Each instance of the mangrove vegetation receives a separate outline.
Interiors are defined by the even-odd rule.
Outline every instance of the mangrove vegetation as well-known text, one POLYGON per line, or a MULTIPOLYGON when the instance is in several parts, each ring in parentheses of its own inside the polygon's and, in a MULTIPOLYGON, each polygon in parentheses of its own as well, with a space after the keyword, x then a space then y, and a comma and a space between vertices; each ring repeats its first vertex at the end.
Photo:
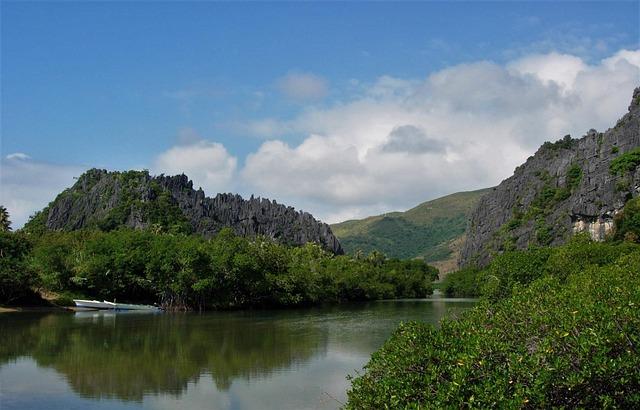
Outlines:
MULTIPOLYGON (((455 320, 444 320, 439 329, 420 323, 403 324, 372 358, 363 375, 353 380, 347 408, 523 408, 639 408, 640 399, 640 244, 629 242, 594 243, 587 234, 576 235, 568 244, 555 248, 533 248, 523 251, 510 251, 496 256, 485 269, 468 268, 449 275, 442 289, 451 296, 481 296, 479 305, 455 320)), ((626 219, 636 208, 626 208, 627 216, 618 221, 628 232, 633 223, 626 219)), ((626 233, 626 238, 637 238, 626 233)))
POLYGON ((152 303, 157 303, 169 309, 205 309, 296 306, 333 302, 423 297, 432 293, 432 281, 437 278, 438 271, 420 260, 404 261, 387 258, 379 252, 356 256, 334 255, 313 242, 299 247, 282 245, 263 237, 249 239, 235 235, 230 229, 224 229, 210 240, 201 236, 122 228, 110 231, 84 230, 68 232, 44 231, 36 235, 28 232, 1 232, 0 237, 2 272, 0 276, 0 303, 14 303, 34 289, 60 295, 57 302, 68 305, 76 297, 152 303))

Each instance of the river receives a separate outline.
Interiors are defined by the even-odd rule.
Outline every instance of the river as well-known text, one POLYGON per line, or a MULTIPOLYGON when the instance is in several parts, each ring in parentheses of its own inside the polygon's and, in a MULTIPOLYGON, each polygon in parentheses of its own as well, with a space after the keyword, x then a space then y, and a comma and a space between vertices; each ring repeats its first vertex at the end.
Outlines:
POLYGON ((347 375, 357 375, 374 351, 380 347, 400 322, 416 320, 437 324, 442 317, 457 314, 473 305, 473 300, 435 298, 423 300, 385 301, 307 309, 169 314, 94 312, 62 313, 0 313, 0 409, 279 409, 336 409, 344 402, 349 384, 347 375))

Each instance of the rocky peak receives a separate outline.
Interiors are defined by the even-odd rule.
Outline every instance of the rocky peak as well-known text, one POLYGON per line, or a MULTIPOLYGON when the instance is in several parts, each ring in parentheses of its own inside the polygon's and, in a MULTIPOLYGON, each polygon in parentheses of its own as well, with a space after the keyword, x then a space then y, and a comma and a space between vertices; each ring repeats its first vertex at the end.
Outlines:
POLYGON ((575 232, 588 231, 595 240, 603 240, 613 226, 613 216, 623 208, 626 201, 640 194, 640 170, 637 163, 631 162, 619 172, 614 170, 616 163, 620 163, 640 147, 640 88, 635 88, 628 112, 610 129, 603 133, 592 129, 579 140, 566 136, 554 143, 547 142, 509 177, 482 198, 471 215, 466 242, 461 253, 460 266, 473 264, 486 265, 493 254, 512 249, 523 249, 531 245, 556 245, 564 243, 575 232))
POLYGON ((309 242, 317 242, 330 251, 339 254, 343 252, 340 244, 328 225, 317 220, 311 214, 262 198, 251 197, 248 201, 238 195, 221 193, 212 198, 206 197, 202 189, 194 190, 192 181, 185 175, 168 176, 164 175, 152 176, 146 171, 109 172, 101 169, 91 169, 81 175, 72 187, 64 191, 26 227, 41 221, 48 230, 72 230, 90 227, 98 227, 102 229, 112 229, 123 226, 139 229, 151 228, 197 233, 207 236, 214 235, 225 227, 230 227, 236 234, 251 237, 262 234, 285 244, 300 245, 309 242))

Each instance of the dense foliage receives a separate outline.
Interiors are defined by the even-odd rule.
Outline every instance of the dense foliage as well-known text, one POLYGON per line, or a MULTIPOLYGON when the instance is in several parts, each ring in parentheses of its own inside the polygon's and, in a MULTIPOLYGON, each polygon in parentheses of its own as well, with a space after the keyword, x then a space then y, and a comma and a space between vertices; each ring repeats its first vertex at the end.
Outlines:
POLYGON ((423 203, 405 212, 396 212, 375 216, 360 220, 353 220, 332 225, 332 231, 339 239, 346 252, 354 254, 359 250, 367 253, 376 250, 380 251, 390 256, 404 259, 421 258, 428 262, 445 260, 454 258, 452 242, 458 240, 464 234, 470 213, 478 201, 488 190, 473 191, 457 193, 423 203))
POLYGON ((448 274, 443 283, 441 288, 447 297, 474 297, 479 296, 481 281, 480 270, 474 267, 468 267, 448 274))
POLYGON ((421 261, 403 261, 386 258, 376 251, 367 257, 336 256, 311 243, 301 247, 288 247, 264 238, 252 240, 236 236, 227 228, 210 240, 196 235, 166 234, 126 229, 119 229, 108 232, 90 230, 69 232, 47 232, 32 238, 33 246, 28 256, 30 270, 37 273, 36 281, 46 290, 111 300, 157 302, 168 308, 197 308, 201 309, 260 306, 289 306, 341 301, 407 297, 424 297, 432 292, 431 283, 437 276, 437 270, 421 261))
POLYGON ((491 263, 484 270, 470 267, 447 275, 442 288, 447 296, 465 296, 469 297, 480 296, 495 301, 511 295, 515 285, 526 285, 543 276, 549 274, 563 279, 571 273, 576 273, 590 266, 604 266, 612 263, 620 256, 634 251, 638 247, 628 242, 614 244, 610 243, 593 242, 588 234, 584 233, 575 236, 564 246, 555 248, 543 247, 535 247, 522 251, 507 251, 495 256, 491 263))
POLYGON ((635 198, 628 201, 622 210, 614 217, 614 228, 609 237, 609 243, 592 243, 588 234, 584 233, 574 236, 568 244, 560 248, 532 247, 525 251, 508 250, 495 256, 489 266, 482 270, 471 267, 450 274, 445 278, 442 288, 447 296, 482 296, 495 300, 509 295, 514 284, 527 284, 548 273, 565 276, 577 267, 581 269, 590 264, 605 265, 610 263, 623 253, 630 252, 634 247, 629 244, 640 242, 640 198, 635 198), (610 243, 618 243, 612 247, 610 243))
POLYGON ((619 156, 612 161, 611 160, 610 169, 611 174, 616 175, 623 175, 628 172, 635 170, 640 164, 640 148, 636 148, 619 156))
POLYGON ((36 283, 35 276, 28 266, 26 258, 31 250, 31 244, 24 235, 0 230, 0 303, 10 303, 20 299, 31 294, 31 287, 36 283))
POLYGON ((446 259, 451 253, 447 246, 447 242, 458 237, 464 233, 467 222, 467 217, 464 213, 448 218, 444 218, 433 221, 427 225, 416 224, 401 217, 386 216, 372 224, 368 228, 366 233, 340 237, 341 243, 348 253, 360 250, 367 252, 377 249, 400 258, 406 258, 421 257, 428 261, 434 261, 446 259))
POLYGON ((614 238, 618 240, 624 240, 632 242, 640 242, 640 197, 629 200, 625 205, 623 211, 617 214, 614 219, 614 224, 615 228, 614 233, 614 238))
POLYGON ((443 321, 440 330, 424 324, 412 323, 401 326, 381 350, 374 354, 364 374, 354 380, 347 408, 549 408, 553 407, 586 408, 638 408, 640 404, 640 270, 640 246, 633 244, 593 243, 583 236, 579 236, 564 247, 506 253, 495 259, 489 268, 454 280, 453 284, 476 280, 486 298, 477 307, 457 320, 443 321))

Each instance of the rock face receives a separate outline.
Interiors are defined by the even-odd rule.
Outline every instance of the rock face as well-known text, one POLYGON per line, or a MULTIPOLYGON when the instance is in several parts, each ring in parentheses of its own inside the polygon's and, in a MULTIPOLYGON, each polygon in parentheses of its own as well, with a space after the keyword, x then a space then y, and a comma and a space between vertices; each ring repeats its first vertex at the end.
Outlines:
POLYGON ((640 87, 634 91, 629 112, 620 119, 615 126, 604 133, 591 130, 580 139, 572 139, 568 136, 555 143, 546 143, 508 178, 481 199, 471 216, 466 241, 461 252, 460 266, 477 265, 482 266, 488 263, 492 255, 509 249, 523 249, 531 245, 558 245, 563 243, 575 232, 588 231, 595 240, 603 240, 613 226, 613 216, 623 208, 626 201, 640 194, 640 169, 637 162, 632 161, 620 172, 611 169, 611 162, 618 163, 632 155, 631 151, 637 152, 640 159, 640 134, 640 87))
POLYGON ((49 230, 73 230, 94 226, 106 229, 112 229, 122 225, 137 229, 175 229, 210 236, 228 226, 238 235, 252 237, 263 235, 285 244, 300 245, 309 242, 317 242, 326 249, 338 254, 344 253, 341 246, 328 225, 317 220, 311 214, 262 198, 244 200, 241 196, 232 194, 219 194, 213 198, 206 197, 202 189, 194 190, 192 182, 185 175, 169 176, 151 176, 145 171, 109 172, 105 170, 91 169, 78 178, 73 187, 64 191, 28 225, 40 220, 49 230))

